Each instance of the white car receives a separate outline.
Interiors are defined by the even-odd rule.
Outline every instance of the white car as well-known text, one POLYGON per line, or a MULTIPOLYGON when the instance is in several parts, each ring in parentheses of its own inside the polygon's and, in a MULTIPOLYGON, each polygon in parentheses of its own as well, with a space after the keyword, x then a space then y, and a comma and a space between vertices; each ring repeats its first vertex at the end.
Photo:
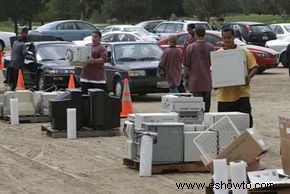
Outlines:
MULTIPOLYGON (((151 42, 153 43, 157 41, 157 40, 151 37, 147 36, 142 36, 139 31, 126 32, 118 31, 120 32, 115 31, 117 32, 110 32, 103 35, 101 41, 104 42, 112 42, 129 41, 138 41, 147 42, 151 42)), ((91 41, 91 36, 89 36, 82 39, 85 41, 91 41)))
POLYGON ((211 30, 211 27, 208 22, 202 21, 194 21, 186 20, 182 20, 180 21, 167 21, 160 23, 155 27, 153 31, 159 38, 160 39, 168 38, 170 35, 174 35, 181 32, 186 32, 188 24, 194 24, 197 26, 201 26, 206 30, 211 30))
POLYGON ((281 62, 284 67, 288 67, 287 66, 285 59, 285 52, 287 47, 290 43, 290 36, 287 37, 283 39, 271 40, 266 42, 265 47, 267 47, 276 51, 279 52, 279 62, 281 62))
POLYGON ((148 32, 145 28, 139 26, 129 25, 111 25, 106 27, 102 30, 102 34, 103 36, 108 33, 111 32, 117 31, 132 32, 138 32, 141 36, 155 38, 153 39, 159 40, 157 35, 156 35, 153 33, 148 32))
POLYGON ((11 32, 4 32, 0 31, 0 51, 3 51, 4 49, 7 50, 11 49, 10 42, 10 37, 16 36, 16 34, 11 32))
POLYGON ((271 24, 270 26, 272 30, 276 33, 278 39, 283 39, 290 36, 290 23, 279 23, 277 24, 271 24))
MULTIPOLYGON (((141 36, 139 32, 133 31, 135 32, 125 32, 117 31, 115 32, 109 32, 102 36, 101 42, 110 42, 131 41, 152 42, 151 43, 158 41, 150 37, 145 36, 141 36)), ((84 46, 92 42, 92 36, 87 36, 81 41, 73 41, 73 43, 77 45, 84 46)))
POLYGON ((280 52, 287 47, 290 42, 290 36, 287 36, 289 37, 285 37, 284 39, 279 39, 267 41, 265 45, 267 47, 277 51, 278 52, 280 52))

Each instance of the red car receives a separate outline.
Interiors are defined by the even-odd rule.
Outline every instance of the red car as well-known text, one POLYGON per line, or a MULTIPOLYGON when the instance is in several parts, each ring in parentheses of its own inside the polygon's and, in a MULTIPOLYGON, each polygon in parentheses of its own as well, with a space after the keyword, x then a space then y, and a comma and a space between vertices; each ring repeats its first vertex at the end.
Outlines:
MULTIPOLYGON (((254 56, 259 67, 258 68, 258 72, 260 73, 267 69, 275 67, 279 66, 278 65, 278 55, 279 53, 271 49, 259 46, 252 45, 248 45, 238 39, 235 39, 235 42, 237 45, 244 46, 252 52, 254 56)), ((206 31, 205 41, 212 43, 217 49, 221 47, 223 43, 221 32, 217 31, 206 31)), ((184 44, 186 40, 187 33, 183 32, 176 35, 177 37, 177 47, 184 49, 184 44)), ((158 41, 158 43, 164 50, 168 45, 168 38, 158 41)))

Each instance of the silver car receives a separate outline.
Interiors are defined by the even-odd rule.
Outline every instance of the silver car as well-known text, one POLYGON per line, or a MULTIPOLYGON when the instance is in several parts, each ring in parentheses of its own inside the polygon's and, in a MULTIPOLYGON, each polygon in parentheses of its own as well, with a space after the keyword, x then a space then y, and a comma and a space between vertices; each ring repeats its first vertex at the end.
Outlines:
POLYGON ((62 21, 57 21, 51 22, 37 28, 37 29, 29 31, 29 34, 36 35, 43 35, 54 36, 59 38, 59 40, 71 41, 78 40, 82 40, 83 38, 92 34, 92 32, 98 30, 94 25, 90 23, 85 21, 79 20, 60 20, 62 21))

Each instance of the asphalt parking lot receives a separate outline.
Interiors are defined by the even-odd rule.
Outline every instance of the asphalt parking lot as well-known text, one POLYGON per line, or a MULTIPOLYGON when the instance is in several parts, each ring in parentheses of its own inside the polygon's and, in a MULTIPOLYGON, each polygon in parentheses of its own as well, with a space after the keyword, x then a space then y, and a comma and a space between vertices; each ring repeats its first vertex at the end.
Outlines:
MULTIPOLYGON (((143 178, 138 176, 138 172, 127 168, 122 165, 122 159, 125 154, 125 136, 94 138, 80 138, 76 140, 59 139, 55 139, 48 137, 40 129, 41 124, 37 123, 31 124, 21 124, 17 126, 12 126, 4 122, 0 122, 0 193, 79 193, 171 193, 188 192, 197 194, 205 192, 201 189, 185 190, 177 190, 176 183, 188 182, 209 183, 212 174, 206 173, 177 173, 157 175, 150 177, 143 178)), ((282 115, 290 118, 290 105, 289 101, 290 81, 288 70, 283 68, 276 68, 265 71, 262 75, 256 75, 252 81, 252 96, 251 101, 253 110, 254 126, 262 135, 264 139, 269 145, 270 149, 261 159, 262 166, 268 168, 281 168, 281 163, 279 154, 280 144, 278 129, 278 116, 282 115)), ((146 96, 132 96, 135 112, 160 112, 160 103, 162 94, 151 94, 146 96)), ((215 93, 212 94, 212 106, 211 111, 216 111, 215 93)))

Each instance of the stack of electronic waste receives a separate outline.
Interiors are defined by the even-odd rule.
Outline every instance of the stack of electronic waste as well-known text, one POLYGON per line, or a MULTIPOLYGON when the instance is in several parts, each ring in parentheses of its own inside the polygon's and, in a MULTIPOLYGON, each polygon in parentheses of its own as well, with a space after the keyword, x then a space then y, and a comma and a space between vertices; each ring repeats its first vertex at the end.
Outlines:
POLYGON ((178 163, 183 162, 183 132, 184 124, 178 122, 178 113, 137 113, 134 115, 129 115, 128 119, 125 123, 126 145, 127 154, 127 158, 133 160, 140 160, 140 132, 145 131, 150 131, 158 133, 157 137, 154 141, 153 148, 152 164, 171 163, 178 163))
MULTIPOLYGON (((108 136, 119 135, 120 119, 121 106, 120 99, 109 95, 104 91, 100 89, 88 89, 88 95, 82 94, 81 90, 74 89, 66 92, 54 99, 49 101, 51 120, 51 128, 55 131, 67 131, 67 108, 76 108, 76 122, 78 131, 102 131, 98 134, 105 134, 100 136, 108 136)), ((97 133, 93 134, 97 135, 97 133)))
POLYGON ((187 124, 202 124, 203 120, 205 105, 205 104, 202 97, 194 97, 190 94, 170 94, 162 97, 161 106, 161 110, 164 112, 174 112, 178 113, 178 121, 187 124))
MULTIPOLYGON (((255 129, 249 129, 249 115, 244 113, 236 112, 224 112, 220 113, 214 112, 208 113, 204 113, 204 103, 201 98, 196 97, 186 94, 179 95, 173 94, 162 96, 162 111, 166 111, 166 113, 138 113, 129 115, 124 127, 126 138, 126 158, 138 161, 140 156, 140 138, 142 131, 149 131, 156 132, 158 136, 153 138, 153 164, 177 163, 192 162, 203 162, 210 170, 212 159, 218 157, 222 154, 222 156, 227 157, 224 151, 233 144, 242 139, 246 139, 248 143, 254 147, 249 156, 241 155, 246 162, 267 150, 267 146, 263 142, 255 129), (185 118, 184 115, 190 115, 185 118)), ((227 159, 231 162, 231 157, 227 159)), ((235 156, 234 159, 240 159, 235 156)), ((247 145, 242 145, 243 148, 247 145)))
POLYGON ((39 91, 33 92, 29 90, 19 90, 17 91, 7 91, 3 93, 5 94, 0 94, 0 100, 1 100, 0 104, 1 116, 5 117, 9 117, 10 115, 10 99, 16 98, 18 99, 19 109, 19 116, 49 116, 49 100, 54 99, 58 96, 63 93, 62 91, 48 92, 39 91))

